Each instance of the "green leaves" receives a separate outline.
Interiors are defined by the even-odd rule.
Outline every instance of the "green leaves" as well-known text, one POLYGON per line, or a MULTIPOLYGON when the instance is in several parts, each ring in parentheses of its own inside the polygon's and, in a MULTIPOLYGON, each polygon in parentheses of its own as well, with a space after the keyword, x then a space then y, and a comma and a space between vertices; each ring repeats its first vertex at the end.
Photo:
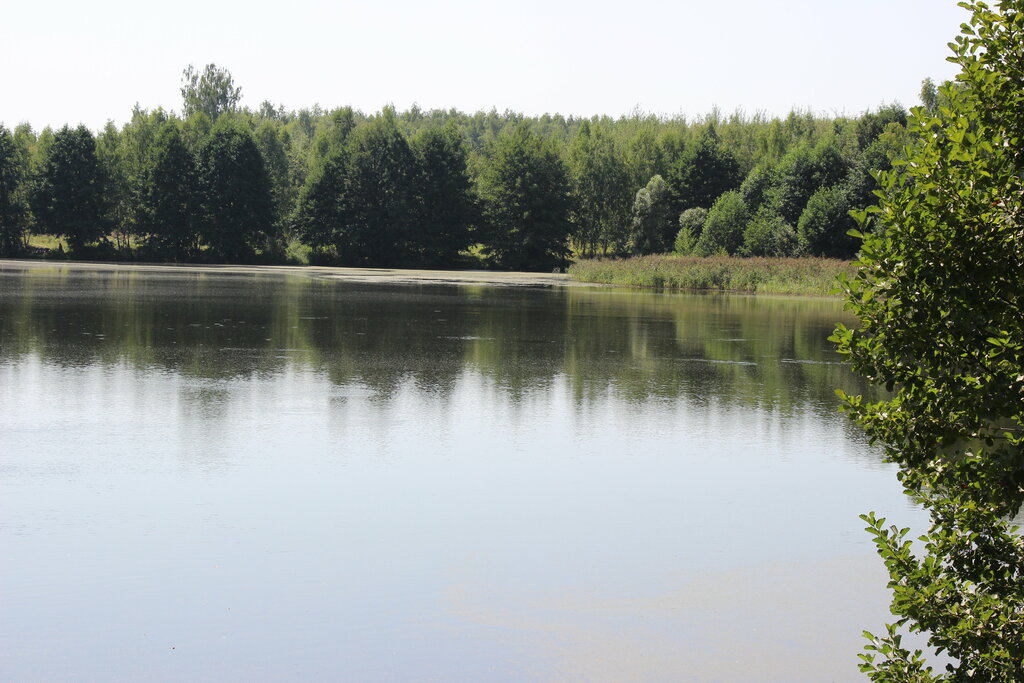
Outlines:
POLYGON ((27 173, 26 162, 20 155, 11 132, 0 124, 0 257, 16 255, 21 249, 23 236, 27 223, 27 207, 20 191, 27 173))
POLYGON ((572 214, 573 223, 572 240, 577 249, 586 257, 593 257, 599 248, 606 252, 611 247, 624 250, 627 242, 633 196, 626 159, 611 133, 610 127, 602 123, 584 121, 566 151, 567 164, 570 175, 574 200, 572 214))
POLYGON ((217 258, 236 263, 251 259, 258 246, 265 246, 273 228, 274 217, 270 184, 262 158, 248 128, 231 122, 224 118, 215 127, 199 154, 198 177, 203 199, 202 237, 217 258))
POLYGON ((241 98, 241 88, 235 86, 230 72, 211 63, 206 65, 201 73, 191 64, 183 71, 181 93, 183 100, 183 113, 186 118, 200 111, 214 121, 223 113, 235 111, 241 98))
POLYGON ((318 249, 332 248, 339 262, 351 265, 421 267, 451 265, 469 242, 471 225, 476 214, 467 167, 467 156, 462 137, 454 127, 421 131, 410 143, 397 125, 393 112, 386 109, 379 117, 341 135, 326 136, 323 156, 312 168, 300 192, 290 220, 293 229, 308 244, 318 249))
POLYGON ((159 255, 168 256, 180 261, 195 255, 197 249, 202 217, 196 165, 195 159, 185 146, 180 129, 180 122, 167 120, 161 127, 156 137, 145 173, 142 202, 142 223, 151 240, 151 249, 159 255))
POLYGON ((94 135, 82 125, 72 129, 66 126, 53 134, 53 140, 47 149, 31 195, 32 210, 39 231, 65 237, 72 249, 80 249, 88 243, 102 239, 106 235, 104 180, 96 153, 96 145, 94 135))
POLYGON ((1024 503, 1024 269, 1024 161, 1019 142, 1024 134, 1022 56, 1024 2, 1003 0, 995 11, 980 3, 962 3, 974 13, 967 28, 952 46, 962 70, 957 83, 943 85, 937 96, 946 106, 913 110, 909 128, 915 138, 904 163, 880 175, 879 208, 854 215, 862 226, 877 220, 875 234, 864 232, 858 276, 844 283, 850 308, 860 319, 859 329, 837 328, 833 338, 858 372, 892 392, 892 397, 871 405, 841 393, 845 409, 900 468, 899 478, 908 491, 929 510, 933 527, 915 543, 906 540, 907 530, 889 527, 872 515, 863 517, 890 574, 893 613, 901 618, 881 638, 869 635, 861 669, 876 681, 985 680, 1024 680, 1024 540, 1007 521, 1024 503), (898 626, 925 633, 932 648, 954 658, 944 674, 933 674, 920 657, 900 646, 898 626))
POLYGON ((736 254, 743 243, 745 230, 749 216, 749 211, 739 191, 735 190, 722 194, 710 209, 703 229, 694 249, 695 254, 702 256, 711 256, 719 253, 736 254))
POLYGON ((687 209, 697 207, 710 209, 714 202, 725 192, 738 188, 742 180, 739 165, 734 155, 722 147, 720 138, 713 124, 708 124, 701 132, 695 143, 686 148, 669 170, 667 178, 673 198, 673 211, 676 215, 687 209))
POLYGON ((1020 535, 993 514, 993 509, 965 499, 928 500, 934 522, 932 528, 918 539, 918 548, 906 539, 909 529, 884 528, 885 520, 863 515, 890 575, 889 587, 893 592, 893 613, 903 618, 887 627, 887 635, 880 638, 866 632, 866 650, 884 656, 880 664, 872 654, 862 655, 861 670, 877 681, 938 680, 1020 680, 1024 663, 1024 629, 1019 608, 1024 597, 1019 559, 1022 551, 1020 535), (957 662, 947 666, 947 675, 934 676, 919 651, 911 653, 901 647, 900 628, 929 634, 929 643, 937 653, 947 652, 957 662))
POLYGON ((628 246, 631 253, 639 255, 650 254, 665 250, 665 238, 675 224, 668 185, 660 175, 654 175, 646 186, 637 191, 633 205, 633 211, 628 246))
POLYGON ((543 141, 525 125, 517 125, 502 132, 490 149, 490 161, 479 181, 479 188, 486 224, 485 249, 492 261, 500 268, 515 270, 548 270, 563 266, 567 263, 571 200, 569 177, 558 151, 552 144, 543 141))

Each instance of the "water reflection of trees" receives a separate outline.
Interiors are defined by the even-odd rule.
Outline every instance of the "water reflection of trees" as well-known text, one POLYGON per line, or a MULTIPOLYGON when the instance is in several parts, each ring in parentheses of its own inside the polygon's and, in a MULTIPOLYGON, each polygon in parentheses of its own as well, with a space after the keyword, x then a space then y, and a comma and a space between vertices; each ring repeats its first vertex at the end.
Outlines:
POLYGON ((385 401, 411 380, 418 389, 445 398, 467 370, 480 373, 514 399, 566 376, 580 405, 613 393, 626 400, 641 401, 654 398, 720 401, 782 409, 833 410, 833 390, 837 385, 863 391, 825 340, 842 310, 831 300, 739 296, 662 294, 583 288, 548 290, 505 288, 360 284, 293 275, 178 272, 90 271, 56 267, 51 272, 0 271, 0 362, 31 354, 58 365, 126 364, 139 368, 171 371, 198 378, 227 379, 272 375, 294 368, 312 369, 338 384, 361 384, 385 401))

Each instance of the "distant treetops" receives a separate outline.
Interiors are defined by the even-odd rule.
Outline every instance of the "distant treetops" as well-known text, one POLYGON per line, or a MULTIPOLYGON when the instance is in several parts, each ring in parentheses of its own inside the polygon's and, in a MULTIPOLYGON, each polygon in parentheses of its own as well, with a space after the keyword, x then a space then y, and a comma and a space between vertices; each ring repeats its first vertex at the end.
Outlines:
MULTIPOLYGON (((714 113, 696 122, 637 114, 620 118, 525 117, 512 112, 396 111, 390 107, 369 116, 350 108, 286 110, 264 101, 256 111, 240 107, 241 92, 227 71, 212 65, 183 72, 183 115, 137 108, 122 128, 110 123, 97 134, 81 126, 34 132, 27 123, 10 130, 0 125, 0 255, 25 254, 30 233, 59 237, 73 253, 94 257, 186 261, 281 262, 301 249, 314 262, 375 266, 448 267, 482 262, 501 269, 549 270, 563 267, 574 257, 658 253, 852 257, 858 245, 846 234, 853 226, 848 211, 873 204, 874 172, 888 169, 907 141, 906 112, 895 104, 854 118, 824 118, 795 111, 784 119, 714 113)), ((927 82, 921 97, 936 99, 927 82)))

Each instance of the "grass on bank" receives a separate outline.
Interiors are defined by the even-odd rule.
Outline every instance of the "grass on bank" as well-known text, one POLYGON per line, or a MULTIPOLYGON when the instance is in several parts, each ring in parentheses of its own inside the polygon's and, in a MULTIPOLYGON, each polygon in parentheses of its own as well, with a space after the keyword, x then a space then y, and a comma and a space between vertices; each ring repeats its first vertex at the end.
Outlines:
POLYGON ((664 289, 711 290, 781 294, 822 295, 834 294, 839 274, 844 272, 851 277, 854 272, 853 262, 823 258, 746 258, 719 256, 703 258, 699 257, 668 255, 651 255, 619 259, 592 259, 576 261, 568 270, 571 277, 576 281, 664 289))

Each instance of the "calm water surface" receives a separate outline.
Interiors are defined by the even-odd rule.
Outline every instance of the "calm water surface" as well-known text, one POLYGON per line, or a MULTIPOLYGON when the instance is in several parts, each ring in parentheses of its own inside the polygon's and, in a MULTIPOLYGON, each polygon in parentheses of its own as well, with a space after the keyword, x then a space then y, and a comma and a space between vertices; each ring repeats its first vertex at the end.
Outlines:
POLYGON ((835 410, 834 387, 862 390, 825 340, 842 310, 829 300, 641 293, 587 288, 541 289, 364 284, 291 274, 218 274, 179 269, 143 271, 6 265, 0 267, 0 679, 11 681, 266 680, 435 681, 520 681, 855 680, 861 629, 878 629, 888 615, 884 573, 857 515, 872 509, 908 524, 923 517, 902 495, 891 470, 835 410))

